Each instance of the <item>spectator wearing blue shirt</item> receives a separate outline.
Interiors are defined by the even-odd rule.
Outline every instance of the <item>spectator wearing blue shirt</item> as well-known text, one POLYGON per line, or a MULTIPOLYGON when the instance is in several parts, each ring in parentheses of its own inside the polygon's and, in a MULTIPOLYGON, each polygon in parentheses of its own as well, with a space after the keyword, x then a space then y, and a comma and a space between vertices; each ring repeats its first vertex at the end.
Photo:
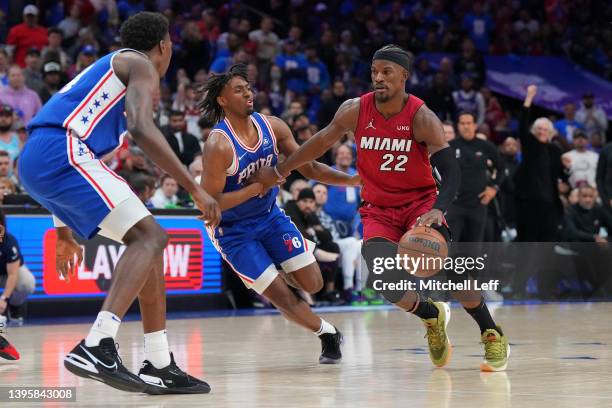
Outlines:
POLYGON ((307 62, 307 66, 306 70, 308 85, 308 92, 310 97, 311 107, 314 110, 318 112, 321 102, 320 97, 321 91, 330 87, 330 77, 329 72, 325 64, 318 57, 316 45, 310 43, 305 50, 305 55, 307 62))
POLYGON ((465 15, 462 26, 463 28, 474 42, 477 49, 481 52, 488 52, 490 37, 489 39, 490 34, 494 29, 494 23, 491 17, 484 12, 482 2, 475 2, 473 8, 473 12, 465 15))
POLYGON ((14 121, 13 114, 13 108, 9 105, 0 105, 0 151, 6 151, 12 162, 18 157, 21 149, 21 142, 16 132, 12 130, 14 121))
POLYGON ((8 69, 10 65, 10 59, 8 53, 7 55, 7 51, 2 48, 0 48, 0 87, 7 86, 8 86, 8 69))
POLYGON ((307 64, 306 60, 302 55, 297 53, 296 48, 296 42, 290 38, 285 41, 283 48, 283 52, 276 57, 275 63, 281 70, 286 81, 287 90, 300 94, 305 92, 307 88, 306 74, 307 64))
POLYGON ((117 7, 121 20, 124 20, 135 14, 139 12, 145 11, 145 2, 136 0, 122 0, 117 3, 117 7))
POLYGON ((330 76, 326 65, 318 57, 316 44, 309 44, 305 50, 305 55, 307 62, 307 77, 309 90, 311 94, 319 94, 322 89, 326 89, 330 87, 330 76))
POLYGON ((353 1, 351 0, 343 0, 339 8, 340 15, 344 17, 348 16, 353 13, 355 9, 355 5, 353 1))
POLYGON ((3 290, 0 296, 0 314, 5 315, 9 314, 9 319, 17 325, 23 324, 23 307, 28 296, 34 292, 35 286, 35 278, 29 270, 24 264, 22 255, 17 241, 13 235, 6 231, 6 226, 4 214, 0 213, 0 230, 5 231, 3 239, 0 236, 0 286, 3 290))
POLYGON ((223 56, 223 55, 215 58, 212 63, 210 67, 210 74, 214 73, 216 74, 225 72, 229 67, 231 64, 231 56, 223 56))
MULTIPOLYGON (((358 208, 360 204, 360 189, 352 186, 328 186, 328 200, 322 209, 333 219, 340 237, 344 238, 353 235, 353 225, 358 213, 358 208)), ((356 174, 356 169, 352 167, 353 159, 353 152, 350 146, 343 144, 338 147, 336 151, 335 162, 334 168, 351 175, 356 174)))
POLYGON ((569 103, 564 106, 564 118, 555 122, 554 121, 554 126, 558 133, 565 138, 568 143, 573 143, 573 138, 574 132, 579 129, 584 131, 584 126, 579 122, 575 120, 576 107, 574 103, 569 103))
POLYGON ((214 73, 216 74, 223 73, 228 70, 230 66, 240 63, 248 63, 249 59, 249 56, 244 49, 240 48, 231 56, 218 56, 212 63, 210 67, 210 73, 214 73))

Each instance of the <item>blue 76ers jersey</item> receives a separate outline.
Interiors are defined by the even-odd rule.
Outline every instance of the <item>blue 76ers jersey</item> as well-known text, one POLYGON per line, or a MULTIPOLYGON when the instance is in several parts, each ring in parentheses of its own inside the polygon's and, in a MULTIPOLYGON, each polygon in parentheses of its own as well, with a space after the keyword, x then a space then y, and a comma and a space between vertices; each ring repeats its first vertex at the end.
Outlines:
MULTIPOLYGON (((245 146, 237 136, 227 118, 217 124, 211 132, 218 132, 225 136, 232 146, 234 153, 232 164, 227 171, 227 175, 224 193, 238 190, 244 188, 249 177, 262 167, 276 165, 278 158, 278 153, 275 137, 270 124, 264 115, 254 112, 250 117, 257 130, 259 137, 257 144, 252 148, 245 146)), ((275 203, 278 187, 274 187, 263 197, 253 197, 242 204, 222 212, 222 225, 227 222, 233 223, 238 220, 251 218, 270 213, 275 203)))
POLYGON ((113 150, 120 145, 127 129, 124 100, 126 87, 114 72, 112 65, 113 57, 121 52, 130 51, 139 52, 134 50, 122 49, 106 55, 84 70, 61 89, 47 102, 29 124, 28 128, 30 132, 37 128, 59 128, 68 129, 80 139, 95 155, 99 157, 113 150))

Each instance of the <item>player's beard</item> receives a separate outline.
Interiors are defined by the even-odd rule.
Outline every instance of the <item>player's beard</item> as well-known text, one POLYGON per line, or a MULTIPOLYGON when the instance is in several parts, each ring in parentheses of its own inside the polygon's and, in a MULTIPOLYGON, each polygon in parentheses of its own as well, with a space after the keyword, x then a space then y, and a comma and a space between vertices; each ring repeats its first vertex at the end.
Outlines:
POLYGON ((376 102, 383 103, 388 102, 391 98, 391 94, 390 94, 388 89, 386 90, 388 91, 382 94, 377 92, 374 93, 374 97, 376 100, 376 102))
POLYGON ((249 115, 253 114, 254 110, 254 108, 252 107, 248 107, 246 111, 247 116, 251 116, 249 115))
POLYGON ((389 94, 387 93, 385 94, 375 93, 375 98, 376 102, 383 103, 387 102, 390 98, 389 94))
POLYGON ((383 93, 375 92, 375 98, 376 102, 381 103, 385 103, 392 99, 395 95, 388 87, 385 87, 383 93))

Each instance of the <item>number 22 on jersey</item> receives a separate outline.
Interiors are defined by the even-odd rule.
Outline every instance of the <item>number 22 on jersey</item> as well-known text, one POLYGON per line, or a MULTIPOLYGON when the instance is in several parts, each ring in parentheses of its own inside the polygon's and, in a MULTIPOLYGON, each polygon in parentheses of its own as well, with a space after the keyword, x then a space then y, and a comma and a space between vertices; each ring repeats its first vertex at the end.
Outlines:
POLYGON ((380 171, 392 171, 405 172, 406 170, 405 165, 408 160, 408 156, 403 154, 396 155, 389 153, 382 155, 383 162, 380 167, 380 171))

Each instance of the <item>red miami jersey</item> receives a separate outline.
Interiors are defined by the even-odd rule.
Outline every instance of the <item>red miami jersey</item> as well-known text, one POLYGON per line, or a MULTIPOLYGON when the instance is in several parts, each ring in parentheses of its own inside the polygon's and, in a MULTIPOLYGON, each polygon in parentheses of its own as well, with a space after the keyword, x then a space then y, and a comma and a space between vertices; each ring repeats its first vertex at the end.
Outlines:
POLYGON ((357 169, 363 183, 362 197, 365 202, 382 207, 400 207, 432 191, 436 191, 436 184, 433 177, 426 144, 415 141, 413 133, 413 119, 417 111, 425 102, 411 94, 404 108, 399 113, 387 119, 376 109, 373 92, 361 95, 358 122, 355 131, 355 140, 357 147, 357 169))

